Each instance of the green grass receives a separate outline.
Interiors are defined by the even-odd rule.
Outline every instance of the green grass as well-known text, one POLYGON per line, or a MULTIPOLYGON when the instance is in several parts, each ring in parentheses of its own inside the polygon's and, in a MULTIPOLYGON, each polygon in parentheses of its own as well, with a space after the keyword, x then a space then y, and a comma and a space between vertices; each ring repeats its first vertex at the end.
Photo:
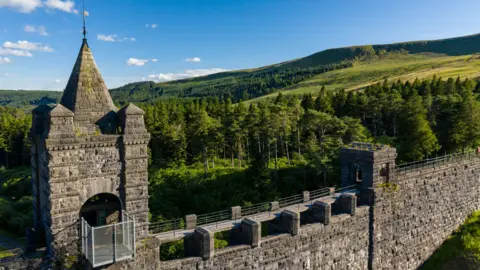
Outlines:
POLYGON ((477 211, 472 214, 460 228, 442 244, 442 245, 429 259, 420 269, 423 270, 450 269, 465 269, 474 266, 476 270, 480 264, 480 211, 477 211), (461 265, 466 263, 466 266, 461 265))
POLYGON ((4 249, 1 246, 0 249, 0 258, 10 257, 11 256, 15 255, 15 254, 9 251, 4 249))
POLYGON ((417 78, 420 79, 430 78, 434 75, 444 78, 460 76, 462 78, 473 78, 480 77, 480 55, 449 56, 430 54, 398 54, 396 55, 358 63, 353 67, 333 71, 317 75, 310 79, 282 89, 271 94, 254 99, 249 100, 248 103, 276 97, 280 91, 283 95, 299 95, 309 93, 315 94, 319 92, 321 87, 325 86, 327 90, 335 90, 340 88, 344 88, 348 91, 362 89, 369 85, 381 82, 385 79, 392 81, 400 80, 404 81, 408 80, 413 81, 417 78))

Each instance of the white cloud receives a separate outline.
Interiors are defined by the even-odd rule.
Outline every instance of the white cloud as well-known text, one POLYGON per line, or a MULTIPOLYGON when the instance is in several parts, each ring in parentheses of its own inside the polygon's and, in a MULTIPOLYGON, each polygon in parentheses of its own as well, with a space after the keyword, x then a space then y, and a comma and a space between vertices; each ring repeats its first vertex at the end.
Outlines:
POLYGON ((4 48, 0 47, 0 55, 9 55, 23 57, 31 57, 34 55, 27 51, 25 51, 12 49, 8 48, 4 48))
POLYGON ((127 65, 134 66, 144 66, 148 61, 149 60, 143 59, 130 58, 126 61, 127 65))
POLYGON ((204 76, 216 73, 228 71, 228 70, 221 68, 214 68, 210 69, 201 69, 185 70, 184 73, 166 73, 152 74, 148 75, 148 78, 151 79, 158 81, 168 81, 177 80, 195 77, 204 76))
POLYGON ((154 59, 156 58, 150 60, 153 62, 157 62, 158 60, 159 59, 154 59))
POLYGON ((18 41, 15 43, 9 41, 5 41, 7 42, 4 42, 3 47, 9 49, 17 49, 30 51, 54 52, 53 51, 53 49, 47 45, 43 45, 39 43, 34 43, 27 41, 18 41))
POLYGON ((98 34, 97 37, 98 40, 109 42, 116 42, 117 40, 117 36, 116 34, 110 35, 108 35, 98 34))
POLYGON ((65 1, 59 0, 48 0, 45 2, 45 6, 52 9, 56 9, 70 13, 78 14, 78 10, 74 9, 75 4, 73 1, 69 0, 63 0, 65 1))
POLYGON ((4 7, 11 8, 23 13, 29 13, 33 11, 37 8, 42 6, 42 2, 39 0, 0 0, 0 7, 4 7))
POLYGON ((136 39, 132 37, 125 37, 121 38, 116 34, 111 34, 107 35, 101 34, 97 34, 97 39, 102 41, 111 42, 133 41, 136 41, 136 39))
POLYGON ((58 84, 62 81, 59 79, 57 79, 54 81, 58 84))
POLYGON ((185 61, 190 62, 201 62, 201 59, 198 57, 192 57, 194 58, 189 58, 185 59, 185 61))
POLYGON ((42 36, 47 36, 49 35, 47 31, 45 26, 38 26, 38 27, 31 25, 27 25, 24 27, 24 31, 27 32, 31 32, 40 34, 42 36))
POLYGON ((146 29, 147 28, 151 28, 154 29, 158 27, 158 25, 156 24, 145 24, 146 29))
POLYGON ((25 32, 36 32, 36 28, 34 26, 26 25, 24 29, 25 32))
MULTIPOLYGON (((5 73, 1 74, 0 73, 0 77, 8 77, 17 76, 17 74, 5 73)), ((1 60, 1 56, 0 58, 1 60)))
MULTIPOLYGON (((0 64, 7 64, 12 62, 12 60, 10 58, 6 57, 0 57, 0 64)), ((6 74, 5 75, 6 77, 6 74)))

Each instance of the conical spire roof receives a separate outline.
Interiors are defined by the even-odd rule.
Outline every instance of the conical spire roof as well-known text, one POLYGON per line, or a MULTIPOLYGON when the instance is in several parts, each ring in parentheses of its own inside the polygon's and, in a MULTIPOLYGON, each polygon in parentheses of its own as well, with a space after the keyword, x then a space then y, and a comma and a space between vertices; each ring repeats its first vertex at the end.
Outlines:
POLYGON ((85 38, 83 42, 76 61, 61 100, 61 104, 70 110, 74 113, 74 122, 78 128, 89 127, 86 129, 91 130, 92 125, 96 125, 98 121, 104 117, 111 111, 117 111, 104 81, 97 67, 90 49, 85 38))

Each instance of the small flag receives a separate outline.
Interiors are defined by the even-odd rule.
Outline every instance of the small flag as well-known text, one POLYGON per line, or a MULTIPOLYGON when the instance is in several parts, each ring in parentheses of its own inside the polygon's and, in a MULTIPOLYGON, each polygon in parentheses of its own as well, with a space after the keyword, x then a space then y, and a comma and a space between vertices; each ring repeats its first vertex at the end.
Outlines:
POLYGON ((89 12, 88 11, 84 11, 84 16, 87 17, 89 16, 89 12))

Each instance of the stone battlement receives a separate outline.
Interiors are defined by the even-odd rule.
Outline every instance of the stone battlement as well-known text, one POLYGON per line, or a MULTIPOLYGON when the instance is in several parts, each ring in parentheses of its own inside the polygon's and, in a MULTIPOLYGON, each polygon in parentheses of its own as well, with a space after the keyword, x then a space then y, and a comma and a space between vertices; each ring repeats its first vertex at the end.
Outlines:
MULTIPOLYGON (((240 226, 265 225, 265 221, 241 221, 230 233, 242 236, 244 241, 237 241, 236 245, 217 250, 201 248, 201 242, 192 245, 197 248, 186 254, 194 257, 160 262, 160 269, 235 269, 239 268, 260 269, 417 269, 465 219, 474 211, 480 209, 480 159, 477 153, 453 155, 447 158, 438 158, 397 168, 395 164, 396 150, 390 147, 381 147, 376 150, 350 147, 341 150, 342 170, 342 180, 347 184, 356 183, 358 190, 356 194, 344 194, 319 198, 301 208, 293 207, 292 211, 276 213, 274 218, 266 221, 276 220, 277 229, 280 228, 280 234, 253 237, 248 229, 246 235, 238 232, 240 226), (358 179, 358 169, 364 174, 358 179), (206 251, 208 256, 202 255, 206 251)), ((206 233, 213 239, 213 230, 206 233)))

